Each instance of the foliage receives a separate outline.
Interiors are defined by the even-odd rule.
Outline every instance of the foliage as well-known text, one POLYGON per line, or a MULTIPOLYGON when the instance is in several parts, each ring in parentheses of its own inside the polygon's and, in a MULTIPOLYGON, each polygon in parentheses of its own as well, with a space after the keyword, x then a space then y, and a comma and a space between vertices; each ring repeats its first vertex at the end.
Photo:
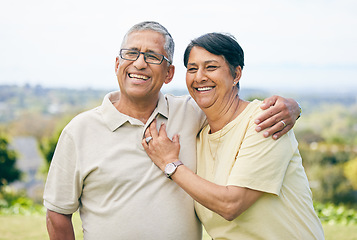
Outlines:
POLYGON ((345 166, 353 159, 357 157, 357 151, 355 146, 357 145, 357 105, 353 103, 349 105, 334 104, 336 103, 315 105, 312 110, 308 108, 297 122, 296 126, 294 130, 299 143, 299 148, 303 161, 304 166, 309 179, 315 201, 326 203, 331 202, 336 204, 343 203, 352 203, 357 201, 356 188, 353 187, 353 178, 356 178, 356 173, 353 174, 351 164, 347 171, 345 166))
POLYGON ((61 132, 59 131, 58 131, 50 137, 41 139, 39 142, 39 148, 44 158, 45 162, 45 167, 44 171, 47 172, 48 169, 54 154, 57 143, 61 132))
POLYGON ((9 148, 9 142, 6 136, 0 134, 0 187, 7 184, 17 180, 21 178, 21 172, 18 168, 17 170, 16 164, 17 156, 15 151, 10 149, 9 148))
POLYGON ((345 162, 344 169, 344 173, 347 179, 349 179, 354 190, 357 190, 357 158, 351 160, 346 163, 345 162))
POLYGON ((357 225, 357 212, 355 209, 349 208, 343 205, 335 205, 331 203, 328 203, 324 204, 315 202, 314 205, 315 210, 318 216, 322 223, 334 224, 353 225, 357 225))
POLYGON ((21 215, 29 215, 44 214, 45 211, 43 206, 38 204, 35 204, 32 199, 28 198, 25 193, 25 192, 22 191, 18 192, 12 189, 12 188, 8 186, 4 186, 1 188, 0 197, 0 215, 14 215, 12 214, 21 215))
POLYGON ((57 121, 56 131, 55 129, 52 134, 53 135, 47 136, 43 136, 40 140, 39 138, 38 143, 39 149, 43 156, 45 161, 45 165, 42 170, 43 174, 47 174, 49 167, 53 157, 58 140, 62 131, 64 127, 73 117, 72 115, 65 115, 57 121))
POLYGON ((322 167, 315 165, 309 170, 310 178, 310 182, 318 181, 318 185, 312 188, 313 196, 315 201, 320 201, 324 203, 331 202, 335 204, 344 203, 354 203, 356 199, 351 185, 349 181, 345 177, 343 173, 343 169, 338 165, 326 165, 322 167))
POLYGON ((299 120, 294 130, 298 132, 303 131, 309 131, 314 134, 320 137, 325 143, 352 146, 357 144, 357 105, 353 105, 349 107, 337 104, 324 104, 319 106, 315 106, 314 111, 309 114, 303 114, 301 119, 302 121, 299 120))

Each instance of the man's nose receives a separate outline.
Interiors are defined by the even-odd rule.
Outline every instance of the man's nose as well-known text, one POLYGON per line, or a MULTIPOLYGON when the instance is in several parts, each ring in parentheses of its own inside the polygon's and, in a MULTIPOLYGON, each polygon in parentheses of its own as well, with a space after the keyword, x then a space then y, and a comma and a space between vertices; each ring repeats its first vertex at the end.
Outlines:
POLYGON ((147 67, 147 63, 145 61, 144 54, 140 53, 138 59, 135 60, 133 64, 137 69, 142 69, 147 67))

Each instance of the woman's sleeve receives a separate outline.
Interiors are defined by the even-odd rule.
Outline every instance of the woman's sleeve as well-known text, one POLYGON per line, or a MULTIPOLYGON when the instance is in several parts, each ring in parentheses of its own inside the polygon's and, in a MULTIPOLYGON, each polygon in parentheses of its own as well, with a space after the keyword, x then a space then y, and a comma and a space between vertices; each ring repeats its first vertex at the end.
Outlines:
POLYGON ((297 143, 292 130, 277 140, 274 140, 270 137, 264 138, 262 134, 255 131, 255 125, 252 120, 248 127, 246 134, 239 150, 233 167, 228 180, 227 185, 233 185, 252 189, 272 194, 279 195, 286 171, 290 161, 297 147, 297 143))

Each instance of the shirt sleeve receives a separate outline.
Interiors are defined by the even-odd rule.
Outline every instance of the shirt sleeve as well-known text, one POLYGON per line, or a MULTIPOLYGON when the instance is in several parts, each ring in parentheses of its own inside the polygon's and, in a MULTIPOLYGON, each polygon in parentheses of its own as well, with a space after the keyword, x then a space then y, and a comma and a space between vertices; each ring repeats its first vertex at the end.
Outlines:
POLYGON ((80 177, 79 164, 77 160, 76 145, 71 136, 66 130, 65 128, 60 137, 52 160, 47 179, 44 191, 44 204, 47 209, 63 214, 70 214, 76 211, 79 206, 79 199, 81 195, 83 182, 80 177))
MULTIPOLYGON (((255 131, 255 125, 252 120, 251 120, 246 132, 246 134, 239 150, 234 164, 226 185, 233 185, 252 189, 268 193, 279 195, 286 171, 294 153, 294 142, 295 138, 293 132, 289 132, 277 140, 273 140, 271 137, 265 138, 263 137, 262 132, 259 133, 255 131)), ((254 119, 255 115, 251 118, 254 119)))

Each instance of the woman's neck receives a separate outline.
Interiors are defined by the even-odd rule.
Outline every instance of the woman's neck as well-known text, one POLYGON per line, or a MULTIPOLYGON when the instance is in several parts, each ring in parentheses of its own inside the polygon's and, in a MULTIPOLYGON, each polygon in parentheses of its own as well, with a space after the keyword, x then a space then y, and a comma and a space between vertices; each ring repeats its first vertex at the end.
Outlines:
POLYGON ((235 94, 224 103, 220 103, 222 104, 216 106, 212 106, 211 108, 204 111, 207 117, 207 120, 210 127, 212 133, 216 132, 220 130, 226 125, 234 119, 244 110, 248 103, 248 102, 245 101, 240 99, 238 94, 235 94))

